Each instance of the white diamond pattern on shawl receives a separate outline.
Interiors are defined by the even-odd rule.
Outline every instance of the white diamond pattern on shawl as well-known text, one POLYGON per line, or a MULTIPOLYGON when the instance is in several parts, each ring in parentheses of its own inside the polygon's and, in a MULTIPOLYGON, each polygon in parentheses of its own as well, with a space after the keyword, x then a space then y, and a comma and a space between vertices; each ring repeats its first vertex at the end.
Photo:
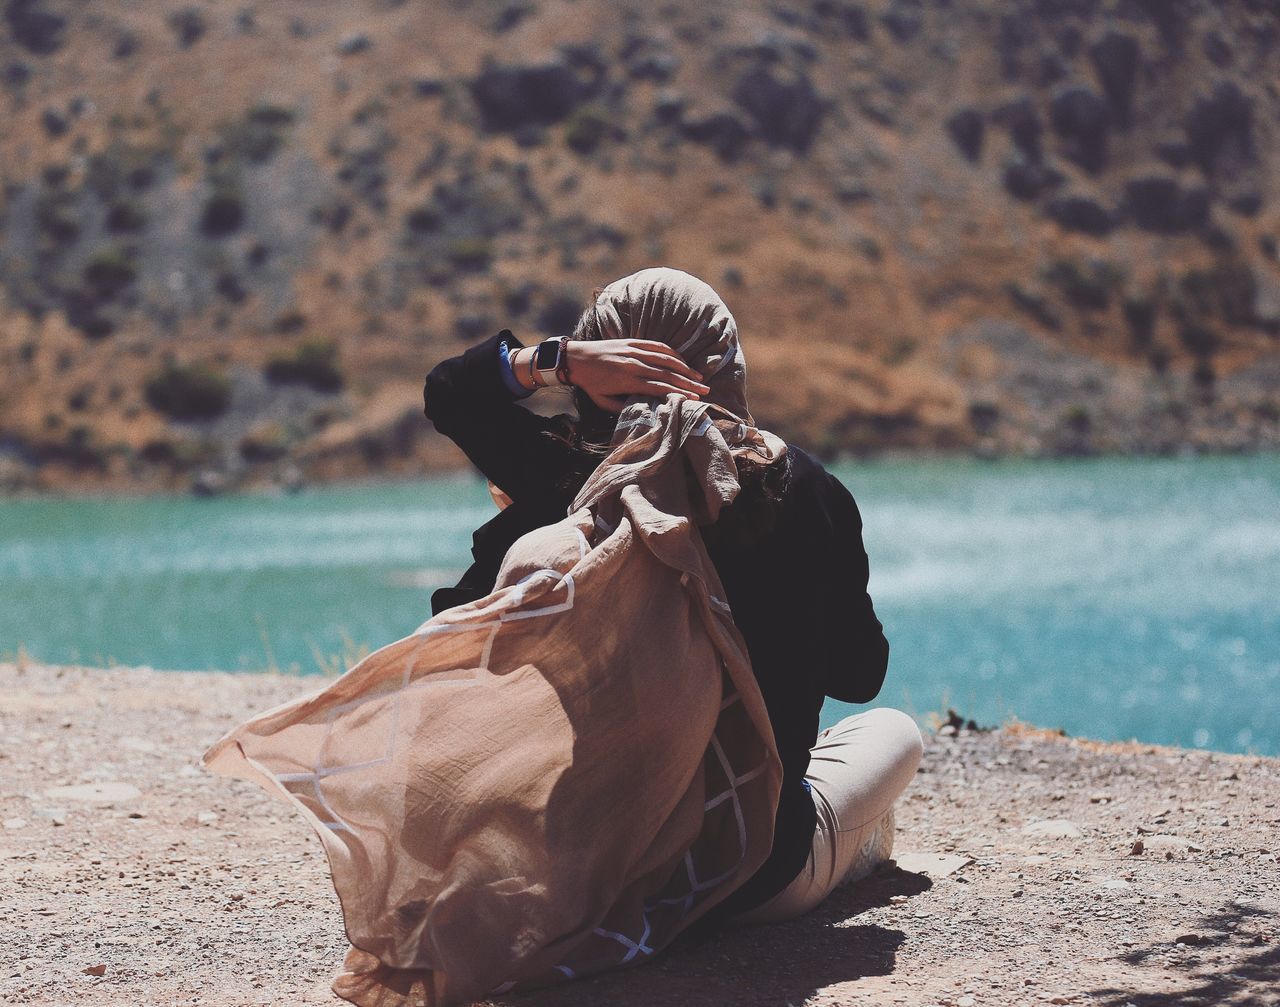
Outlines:
MULTIPOLYGON (((673 880, 681 873, 685 875, 688 890, 681 895, 650 898, 645 902, 640 922, 642 931, 638 940, 633 940, 624 934, 599 927, 593 931, 596 935, 617 941, 625 950, 618 964, 629 964, 638 954, 649 955, 654 952, 646 943, 652 930, 650 913, 665 907, 679 907, 679 913, 688 913, 699 896, 710 891, 733 875, 747 855, 748 839, 738 788, 762 776, 769 768, 766 760, 747 771, 738 775, 730 763, 720 739, 719 724, 708 749, 708 758, 713 753, 728 782, 724 790, 705 800, 703 812, 709 812, 726 802, 731 802, 739 842, 738 859, 728 868, 710 878, 698 879, 692 851, 687 851, 682 863, 682 871, 678 871, 673 880)), ((736 691, 728 691, 720 707, 722 714, 742 699, 736 691)), ((568 965, 556 965, 555 969, 571 977, 578 975, 568 965)))

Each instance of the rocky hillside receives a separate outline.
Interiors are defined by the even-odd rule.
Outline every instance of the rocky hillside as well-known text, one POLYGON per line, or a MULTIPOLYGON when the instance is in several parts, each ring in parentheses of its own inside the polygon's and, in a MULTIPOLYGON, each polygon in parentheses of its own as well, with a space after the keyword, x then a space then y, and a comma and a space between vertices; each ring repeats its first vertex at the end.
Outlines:
POLYGON ((1280 10, 1272 0, 728 0, 666 5, 612 0, 476 0, 335 2, 3 0, 0 32, 0 485, 12 488, 219 486, 428 469, 460 461, 421 418, 421 376, 435 361, 506 325, 527 339, 564 330, 593 286, 648 264, 673 264, 709 279, 735 310, 748 352, 754 412, 777 431, 825 453, 921 449, 1024 454, 1272 448, 1280 444, 1280 10))

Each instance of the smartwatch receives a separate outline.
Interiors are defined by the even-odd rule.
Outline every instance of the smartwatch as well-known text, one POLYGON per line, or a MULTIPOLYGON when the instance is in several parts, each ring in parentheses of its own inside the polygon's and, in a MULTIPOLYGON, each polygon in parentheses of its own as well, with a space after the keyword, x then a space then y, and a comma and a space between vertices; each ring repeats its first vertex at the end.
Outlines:
POLYGON ((565 347, 567 337, 545 339, 536 346, 531 362, 530 369, 532 373, 537 375, 536 381, 544 387, 554 383, 567 384, 567 375, 565 347))

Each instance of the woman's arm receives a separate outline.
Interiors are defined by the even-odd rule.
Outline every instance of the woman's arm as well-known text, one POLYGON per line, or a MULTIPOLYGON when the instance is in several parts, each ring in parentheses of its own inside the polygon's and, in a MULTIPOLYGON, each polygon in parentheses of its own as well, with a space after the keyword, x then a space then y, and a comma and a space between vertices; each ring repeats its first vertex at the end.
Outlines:
POLYGON ((441 362, 427 375, 424 386, 424 412, 437 431, 455 441, 475 466, 514 501, 543 502, 556 494, 556 482, 568 463, 569 448, 544 434, 554 424, 550 418, 537 415, 519 405, 502 377, 499 344, 505 342, 516 349, 522 345, 509 330, 504 330, 458 355, 441 362))
MULTIPOLYGON (((571 461, 569 447, 545 434, 556 422, 519 406, 503 375, 499 344, 507 343, 514 376, 525 388, 534 388, 527 366, 534 347, 526 347, 507 329, 456 356, 443 361, 428 374, 424 387, 424 412, 438 431, 453 440, 485 476, 516 502, 527 500, 541 504, 558 495, 557 483, 571 461)), ((695 399, 708 390, 697 374, 667 345, 643 340, 619 339, 569 342, 569 379, 602 407, 617 412, 625 396, 633 394, 664 395, 673 390, 695 399)))
MULTIPOLYGON (((671 392, 678 392, 696 400, 710 390, 698 372, 687 364, 672 347, 657 341, 633 339, 606 339, 589 341, 569 341, 566 347, 570 382, 580 388, 602 409, 615 413, 621 412, 626 396, 638 394, 663 397, 671 392)), ((515 377, 527 390, 535 387, 529 368, 534 348, 530 347, 513 352, 510 359, 515 377)))

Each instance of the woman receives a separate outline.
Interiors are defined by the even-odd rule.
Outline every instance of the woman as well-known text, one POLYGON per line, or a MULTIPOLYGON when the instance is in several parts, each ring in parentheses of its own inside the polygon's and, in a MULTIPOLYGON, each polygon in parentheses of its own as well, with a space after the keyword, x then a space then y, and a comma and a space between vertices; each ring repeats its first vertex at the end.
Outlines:
MULTIPOLYGON (((813 909, 833 888, 868 874, 893 848, 893 805, 914 774, 922 749, 918 728, 907 715, 883 708, 850 717, 818 735, 819 713, 825 697, 862 704, 877 696, 886 673, 889 647, 867 591, 868 562, 861 538, 862 520, 852 495, 805 451, 789 443, 773 464, 738 460, 742 493, 701 532, 748 650, 781 758, 783 775, 771 852, 753 876, 714 910, 710 918, 754 923, 787 919, 813 909)), ((571 335, 561 342, 559 366, 536 365, 535 354, 507 329, 432 369, 424 384, 425 413, 439 432, 451 438, 510 504, 474 534, 473 563, 456 586, 433 594, 433 612, 488 595, 507 550, 524 533, 563 516, 580 487, 607 451, 615 420, 627 397, 679 395, 716 402, 750 424, 741 354, 709 379, 690 366, 675 349, 690 339, 696 322, 733 317, 709 285, 675 269, 645 269, 596 291, 571 335), (516 403, 550 382, 572 385, 579 418, 538 416, 516 403)))
POLYGON ((869 602, 858 512, 851 497, 805 453, 754 425, 745 399, 745 366, 733 317, 709 285, 677 270, 649 268, 610 284, 595 297, 573 338, 525 349, 506 331, 434 369, 425 384, 425 413, 463 448, 510 504, 475 534, 475 563, 456 587, 435 592, 433 617, 409 636, 378 649, 330 684, 236 726, 204 755, 210 770, 258 782, 295 804, 323 843, 351 948, 332 989, 360 1007, 455 1004, 644 961, 703 920, 780 920, 812 908, 833 887, 886 857, 892 841, 892 805, 916 768, 921 738, 909 717, 882 709, 849 719, 816 737, 823 695, 859 702, 874 697, 886 671, 887 645, 869 602), (580 418, 540 419, 515 401, 557 376, 578 389, 580 418))

